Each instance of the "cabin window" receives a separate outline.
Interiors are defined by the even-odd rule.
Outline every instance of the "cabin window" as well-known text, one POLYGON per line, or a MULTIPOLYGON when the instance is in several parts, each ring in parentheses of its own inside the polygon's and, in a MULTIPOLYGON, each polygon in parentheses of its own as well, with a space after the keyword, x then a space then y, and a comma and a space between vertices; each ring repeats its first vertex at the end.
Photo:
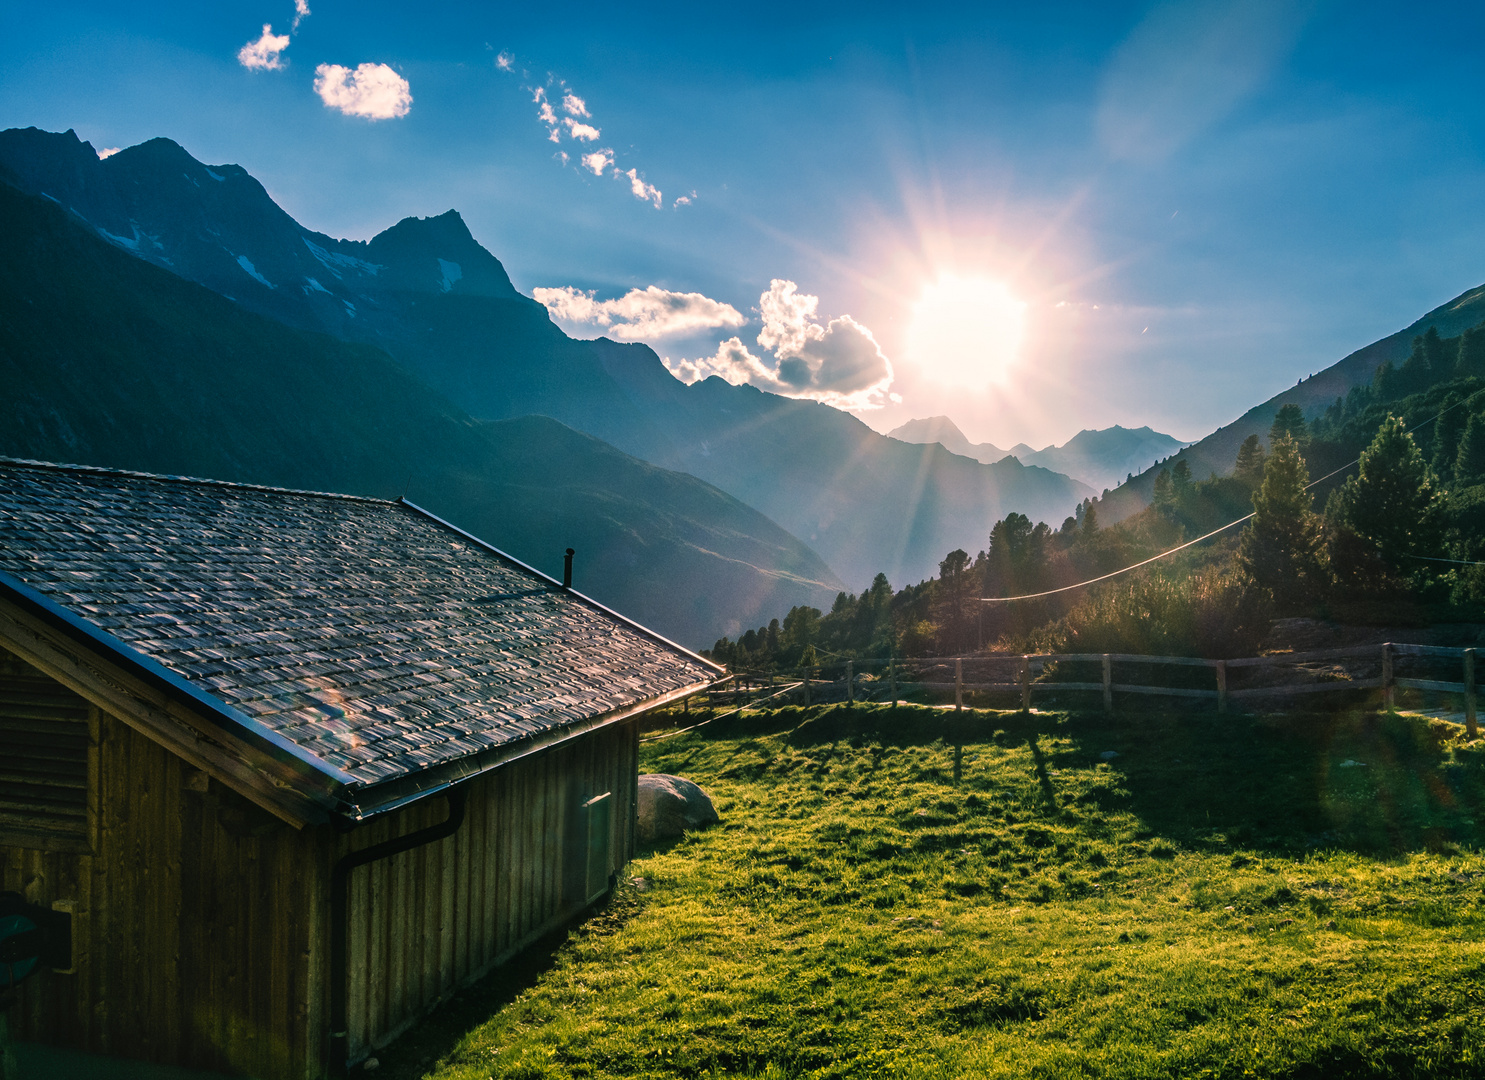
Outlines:
POLYGON ((0 845, 59 851, 87 851, 90 730, 90 707, 86 700, 13 655, 0 651, 0 845))

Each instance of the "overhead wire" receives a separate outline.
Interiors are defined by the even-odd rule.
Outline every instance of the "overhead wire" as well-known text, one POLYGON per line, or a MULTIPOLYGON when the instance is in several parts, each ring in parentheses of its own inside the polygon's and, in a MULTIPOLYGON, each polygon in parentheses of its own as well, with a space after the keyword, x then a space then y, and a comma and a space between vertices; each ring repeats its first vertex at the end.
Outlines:
MULTIPOLYGON (((1250 520, 1255 514, 1250 513, 1201 536, 1131 565, 1078 583, 1035 593, 1009 597, 979 597, 983 603, 1006 603, 1040 598, 1074 590, 1117 577, 1165 558, 1250 520)), ((1436 421, 1449 412, 1466 404, 1485 391, 1484 387, 1405 430, 1408 434, 1436 421)), ((1359 464, 1358 458, 1307 484, 1304 490, 1308 490, 1359 464)), ((1428 560, 1433 561, 1457 561, 1453 560, 1428 560)))

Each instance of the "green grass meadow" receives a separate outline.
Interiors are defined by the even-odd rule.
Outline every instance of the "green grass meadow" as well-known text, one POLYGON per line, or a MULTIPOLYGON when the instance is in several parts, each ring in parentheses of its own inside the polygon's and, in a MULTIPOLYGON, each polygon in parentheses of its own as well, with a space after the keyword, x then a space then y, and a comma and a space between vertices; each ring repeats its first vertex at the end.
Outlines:
POLYGON ((866 705, 750 713, 644 746, 640 770, 687 775, 711 792, 724 824, 635 858, 613 898, 587 923, 476 989, 383 1057, 386 1073, 454 1080, 494 1077, 1485 1077, 1485 861, 1479 852, 1485 749, 1441 722, 1369 712, 1267 718, 1156 714, 1012 713, 866 705))

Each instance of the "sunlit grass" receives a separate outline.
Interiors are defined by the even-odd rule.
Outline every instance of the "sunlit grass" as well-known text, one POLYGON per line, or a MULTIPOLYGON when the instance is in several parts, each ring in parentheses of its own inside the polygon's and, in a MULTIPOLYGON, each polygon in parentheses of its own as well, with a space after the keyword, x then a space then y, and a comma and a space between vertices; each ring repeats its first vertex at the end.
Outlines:
POLYGON ((431 1073, 441 1077, 1475 1076, 1485 1072, 1485 868, 1475 831, 1485 789, 1474 753, 1423 722, 1366 716, 1267 723, 1211 716, 1123 718, 978 713, 964 720, 928 708, 832 707, 749 717, 647 746, 641 770, 683 773, 711 791, 725 824, 635 860, 613 902, 518 990, 490 997, 497 1011, 448 1049, 431 1073), (953 783, 955 742, 962 744, 960 783, 953 783))

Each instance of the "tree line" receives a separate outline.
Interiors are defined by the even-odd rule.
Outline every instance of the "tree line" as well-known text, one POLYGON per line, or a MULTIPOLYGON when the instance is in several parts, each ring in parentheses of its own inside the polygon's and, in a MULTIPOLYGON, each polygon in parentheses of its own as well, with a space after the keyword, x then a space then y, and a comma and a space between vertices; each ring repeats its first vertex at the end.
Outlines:
POLYGON ((1485 603, 1485 559, 1485 328, 1484 324, 1450 340, 1431 330, 1415 340, 1407 362, 1380 365, 1370 385, 1357 387, 1310 422, 1295 404, 1280 408, 1267 435, 1244 440, 1229 475, 1196 479, 1183 459, 1159 471, 1149 508, 1113 526, 1100 526, 1097 500, 1087 500, 1056 529, 1013 512, 997 522, 975 556, 959 548, 943 557, 936 577, 895 590, 881 573, 859 594, 840 592, 828 613, 805 605, 735 639, 719 639, 708 654, 736 668, 790 668, 836 658, 967 654, 987 648, 1233 656, 1255 650, 1275 616, 1314 615, 1358 622, 1478 618, 1485 603), (1134 564, 1251 513, 1247 525, 1140 570, 1070 592, 1053 592, 1134 564), (1313 491, 1310 479, 1353 462, 1357 465, 1313 491))

